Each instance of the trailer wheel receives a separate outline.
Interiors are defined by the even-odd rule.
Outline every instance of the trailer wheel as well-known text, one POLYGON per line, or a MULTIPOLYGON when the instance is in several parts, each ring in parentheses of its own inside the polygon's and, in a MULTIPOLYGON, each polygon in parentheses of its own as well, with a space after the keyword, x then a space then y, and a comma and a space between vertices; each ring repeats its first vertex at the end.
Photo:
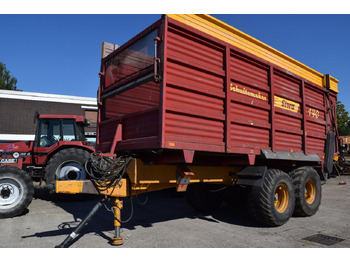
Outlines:
POLYGON ((280 170, 270 169, 266 173, 265 178, 261 187, 253 187, 251 193, 249 200, 249 204, 250 212, 257 221, 268 226, 280 226, 287 222, 293 214, 295 203, 295 198, 294 187, 291 178, 285 173, 280 170))
POLYGON ((185 198, 188 204, 194 209, 201 212, 211 212, 219 208, 222 202, 223 202, 223 198, 221 194, 221 192, 215 192, 215 186, 204 183, 197 183, 193 184, 189 184, 187 189, 186 192, 185 198))
POLYGON ((317 172, 314 168, 310 167, 301 167, 294 170, 290 173, 293 183, 295 190, 295 205, 294 216, 311 216, 315 214, 318 210, 321 203, 322 194, 322 190, 320 178, 317 172))
POLYGON ((53 184, 57 180, 83 180, 87 178, 87 175, 85 169, 85 162, 89 159, 90 155, 88 151, 78 148, 68 148, 62 150, 58 152, 54 155, 52 157, 47 164, 45 171, 45 179, 47 184, 53 184))
POLYGON ((0 168, 0 218, 8 218, 20 215, 24 213, 31 202, 34 194, 34 189, 31 178, 22 170, 12 166, 4 166, 0 168))

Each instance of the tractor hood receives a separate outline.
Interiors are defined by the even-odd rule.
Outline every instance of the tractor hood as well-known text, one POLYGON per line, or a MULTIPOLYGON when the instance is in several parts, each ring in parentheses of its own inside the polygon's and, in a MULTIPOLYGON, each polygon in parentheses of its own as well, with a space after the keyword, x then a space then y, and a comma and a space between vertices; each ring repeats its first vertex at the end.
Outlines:
POLYGON ((25 155, 30 152, 33 146, 33 142, 32 141, 28 141, 26 142, 22 142, 10 143, 0 144, 0 158, 3 158, 6 154, 6 156, 10 156, 10 154, 13 158, 17 158, 21 156, 23 157, 25 155))

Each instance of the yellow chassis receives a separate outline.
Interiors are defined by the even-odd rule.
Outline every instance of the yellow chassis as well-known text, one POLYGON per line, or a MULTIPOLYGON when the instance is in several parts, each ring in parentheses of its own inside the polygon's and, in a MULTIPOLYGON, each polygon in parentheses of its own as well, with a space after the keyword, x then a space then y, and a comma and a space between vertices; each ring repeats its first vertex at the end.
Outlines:
POLYGON ((185 191, 187 183, 211 183, 229 185, 233 185, 237 179, 237 176, 233 175, 241 170, 241 167, 218 166, 193 166, 185 167, 166 165, 144 165, 140 159, 133 159, 128 165, 125 171, 129 178, 130 179, 123 178, 117 186, 108 189, 94 185, 93 181, 87 180, 75 181, 56 181, 56 193, 76 194, 80 193, 95 194, 100 194, 112 197, 124 197, 133 196, 142 193, 160 190, 173 187, 177 187, 177 191, 185 191))
POLYGON ((122 178, 116 186, 107 188, 101 182, 95 183, 89 180, 74 181, 56 181, 56 193, 77 194, 81 193, 90 194, 100 194, 105 196, 111 198, 113 206, 112 208, 114 216, 115 236, 110 243, 113 245, 123 245, 123 239, 120 235, 121 217, 121 210, 123 207, 123 202, 122 198, 128 197, 147 192, 155 191, 173 187, 177 187, 177 191, 186 191, 188 183, 211 183, 227 185, 233 185, 236 181, 238 177, 234 174, 240 171, 241 167, 209 166, 192 166, 188 167, 182 166, 160 165, 144 165, 140 159, 132 159, 128 165, 125 172, 129 178, 122 178))

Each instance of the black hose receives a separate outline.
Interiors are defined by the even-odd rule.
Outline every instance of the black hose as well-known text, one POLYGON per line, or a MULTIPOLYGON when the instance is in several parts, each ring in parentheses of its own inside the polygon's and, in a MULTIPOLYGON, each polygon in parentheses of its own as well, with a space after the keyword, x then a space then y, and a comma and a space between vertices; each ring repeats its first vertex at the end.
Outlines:
POLYGON ((85 219, 81 221, 75 230, 59 245, 55 246, 55 248, 64 248, 68 247, 71 242, 75 239, 80 232, 87 224, 91 219, 97 212, 102 205, 103 205, 106 200, 106 198, 104 198, 97 203, 86 217, 85 219))
POLYGON ((112 158, 99 155, 96 155, 93 153, 90 158, 85 164, 85 169, 86 171, 92 179, 95 184, 103 190, 110 188, 115 187, 119 184, 124 175, 127 165, 131 161, 133 157, 121 156, 117 158, 112 158))

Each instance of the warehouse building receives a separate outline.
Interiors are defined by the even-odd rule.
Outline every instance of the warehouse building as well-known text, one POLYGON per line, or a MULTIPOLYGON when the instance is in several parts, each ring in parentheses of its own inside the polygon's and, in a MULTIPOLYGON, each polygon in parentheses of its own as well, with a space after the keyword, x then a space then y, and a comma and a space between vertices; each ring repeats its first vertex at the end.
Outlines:
POLYGON ((34 118, 35 112, 42 114, 80 115, 85 116, 91 123, 91 125, 85 129, 85 135, 90 142, 94 142, 96 135, 97 109, 97 102, 96 98, 50 94, 29 92, 25 92, 4 90, 0 90, 0 110, 1 114, 0 127, 0 143, 19 141, 27 141, 34 140, 36 125, 34 122, 34 118))

